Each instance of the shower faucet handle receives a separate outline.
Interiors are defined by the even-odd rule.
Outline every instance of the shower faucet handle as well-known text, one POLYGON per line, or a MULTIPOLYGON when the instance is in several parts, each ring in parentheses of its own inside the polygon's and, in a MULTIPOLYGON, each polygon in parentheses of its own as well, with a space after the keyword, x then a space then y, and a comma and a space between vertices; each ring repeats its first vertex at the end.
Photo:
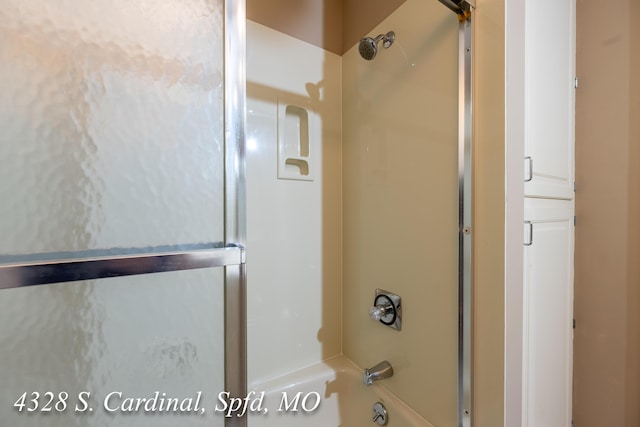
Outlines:
POLYGON ((401 305, 401 298, 397 295, 381 289, 376 289, 376 295, 372 306, 369 310, 369 317, 373 320, 378 321, 383 324, 397 330, 401 330, 401 318, 402 314, 401 305))
POLYGON ((381 304, 371 307, 369 311, 369 315, 372 320, 379 321, 389 314, 393 314, 394 308, 393 310, 393 305, 389 303, 389 304, 385 305, 381 304))

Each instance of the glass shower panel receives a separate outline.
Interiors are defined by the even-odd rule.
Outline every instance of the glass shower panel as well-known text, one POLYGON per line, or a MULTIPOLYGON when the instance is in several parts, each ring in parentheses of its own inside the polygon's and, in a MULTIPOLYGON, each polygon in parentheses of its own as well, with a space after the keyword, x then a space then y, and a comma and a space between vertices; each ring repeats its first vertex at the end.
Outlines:
POLYGON ((213 410, 219 393, 224 390, 224 345, 224 305, 223 268, 216 268, 154 274, 4 290, 0 291, 0 416, 1 425, 17 427, 101 427, 128 426, 133 427, 224 426, 224 417, 213 410), (158 395, 156 409, 130 411, 126 398, 153 398, 158 395), (167 412, 168 398, 179 399, 185 413, 167 412), (24 392, 26 396, 22 410, 19 401, 24 392), (34 392, 39 393, 37 410, 34 401, 34 392))
POLYGON ((2 174, 0 189, 0 262, 38 258, 32 254, 48 253, 45 258, 69 256, 66 252, 138 247, 217 246, 223 239, 223 5, 221 0, 199 1, 104 0, 43 2, 38 0, 4 0, 0 9, 0 170, 2 174))
MULTIPOLYGON (((200 257, 195 249, 223 246, 224 234, 225 187, 224 166, 224 2, 220 0, 108 0, 43 2, 38 0, 4 0, 0 9, 0 238, 0 288, 27 284, 23 279, 34 272, 35 261, 47 259, 46 268, 59 269, 61 259, 78 258, 78 270, 87 273, 90 256, 110 255, 109 262, 117 259, 118 274, 194 267, 164 260, 157 269, 151 256, 130 257, 131 253, 182 252, 200 257)), ((219 392, 225 391, 225 269, 202 268, 0 290, 0 424, 21 427, 224 426, 224 417, 214 411, 219 392)), ((109 269, 81 278, 113 276, 109 269)))

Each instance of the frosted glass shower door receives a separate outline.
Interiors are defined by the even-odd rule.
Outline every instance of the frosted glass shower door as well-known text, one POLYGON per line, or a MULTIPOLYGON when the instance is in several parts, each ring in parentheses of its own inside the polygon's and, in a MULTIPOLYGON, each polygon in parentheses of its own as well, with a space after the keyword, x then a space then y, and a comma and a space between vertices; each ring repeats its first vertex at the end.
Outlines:
POLYGON ((228 110, 224 105, 228 84, 224 52, 229 40, 229 12, 224 0, 108 0, 43 2, 39 0, 1 0, 0 15, 0 425, 16 427, 123 426, 224 426, 225 417, 214 410, 220 393, 229 385, 225 334, 229 335, 229 277, 239 284, 244 255, 228 226, 230 196, 239 186, 229 182, 229 153, 228 110))
POLYGON ((224 426, 223 417, 213 412, 216 395, 224 389, 224 361, 223 276, 220 268, 182 271, 2 290, 0 294, 0 425, 18 427, 204 426, 224 426), (135 410, 128 398, 152 400, 157 393, 157 405, 135 410), (167 410, 169 397, 179 399, 184 411, 167 410))

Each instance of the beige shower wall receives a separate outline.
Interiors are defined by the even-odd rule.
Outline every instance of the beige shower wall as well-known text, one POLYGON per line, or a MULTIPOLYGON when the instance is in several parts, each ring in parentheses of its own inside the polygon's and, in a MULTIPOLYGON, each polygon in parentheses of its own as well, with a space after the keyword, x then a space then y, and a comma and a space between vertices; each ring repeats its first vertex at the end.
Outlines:
MULTIPOLYGON (((347 52, 343 58, 344 306, 343 352, 363 368, 386 357, 397 367, 396 377, 385 381, 385 385, 435 425, 455 425, 451 418, 455 409, 456 353, 448 360, 437 359, 458 348, 450 340, 456 333, 455 307, 445 294, 457 287, 455 186, 450 182, 455 154, 445 150, 446 143, 454 151, 457 144, 457 111, 444 112, 457 107, 457 24, 454 16, 435 1, 418 4, 409 0, 376 30, 394 29, 407 56, 403 59, 393 47, 368 64, 362 62, 354 51, 347 52), (402 332, 394 332, 371 321, 365 316, 376 286, 397 291, 404 299, 405 321, 402 332), (400 21, 419 24, 420 30, 406 35, 392 20, 404 10, 409 12, 400 21), (443 57, 435 55, 434 45, 453 50, 443 57), (366 66, 372 69, 354 81, 351 74, 366 66), (433 60, 423 69, 417 59, 421 54, 433 60), (420 53, 412 50, 414 40, 421 40, 420 53), (381 273, 380 265, 393 266, 389 273, 381 273), (364 236, 368 239, 363 246, 354 243, 364 236), (435 86, 441 88, 437 95, 427 92, 435 86), (448 87, 449 77, 453 77, 453 87, 448 87), (434 147, 444 150, 436 155, 434 147), (433 23, 442 18, 442 26, 433 23), (434 118, 438 125, 431 129, 434 118)), ((504 0, 485 0, 479 3, 475 16, 474 142, 475 146, 474 343, 474 421, 477 427, 503 426, 504 398, 504 176, 505 172, 504 125, 504 0)))
POLYGON ((577 178, 576 211, 577 217, 575 263, 575 315, 577 322, 574 345, 574 419, 577 426, 592 426, 611 425, 632 427, 640 425, 638 403, 640 399, 639 367, 640 363, 640 246, 640 175, 637 168, 640 163, 640 133, 639 129, 640 95, 637 81, 640 57, 640 34, 634 19, 640 8, 637 0, 581 0, 577 8, 577 70, 580 82, 576 97, 576 174, 577 178))
POLYGON ((394 375, 381 383, 436 427, 457 425, 457 332, 458 328, 457 279, 457 226, 458 22, 456 16, 436 1, 408 0, 375 29, 374 33, 396 31, 396 42, 391 48, 380 52, 373 62, 362 60, 356 45, 343 56, 343 295, 343 353, 363 369, 386 359, 394 366, 394 375), (399 332, 369 319, 368 310, 372 306, 376 287, 396 293, 402 297, 403 325, 399 332))

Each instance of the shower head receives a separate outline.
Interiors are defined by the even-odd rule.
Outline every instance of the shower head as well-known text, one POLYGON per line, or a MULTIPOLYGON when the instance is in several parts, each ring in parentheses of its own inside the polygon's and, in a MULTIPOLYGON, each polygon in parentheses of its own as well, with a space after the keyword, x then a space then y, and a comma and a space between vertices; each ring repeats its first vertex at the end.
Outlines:
POLYGON ((387 33, 378 35, 375 39, 370 37, 366 37, 360 40, 359 45, 359 52, 362 57, 367 60, 373 60, 377 53, 378 48, 378 44, 382 39, 383 43, 383 46, 385 49, 390 47, 393 43, 395 39, 395 34, 392 30, 387 33))

